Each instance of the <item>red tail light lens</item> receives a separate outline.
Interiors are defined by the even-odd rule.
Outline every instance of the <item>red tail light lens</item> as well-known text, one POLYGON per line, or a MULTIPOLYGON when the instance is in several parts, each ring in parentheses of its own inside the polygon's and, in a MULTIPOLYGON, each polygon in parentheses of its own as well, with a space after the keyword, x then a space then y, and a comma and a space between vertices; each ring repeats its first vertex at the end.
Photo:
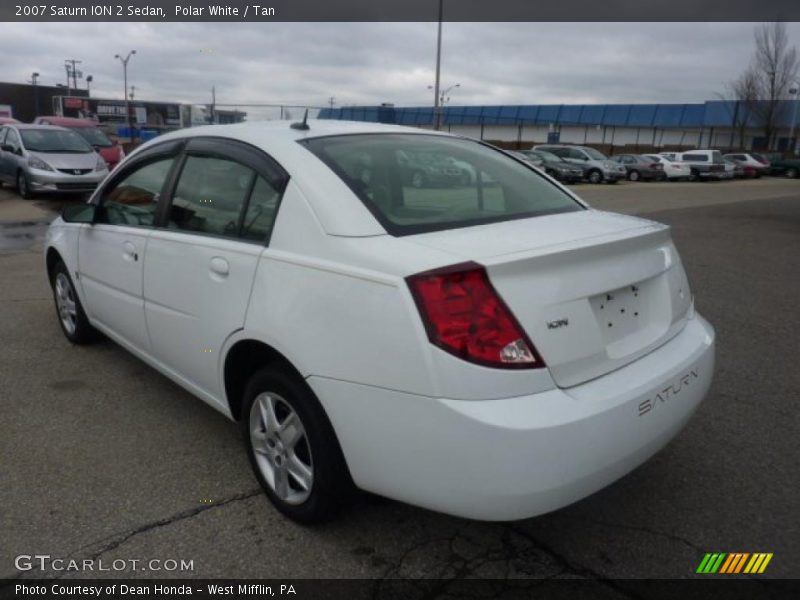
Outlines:
POLYGON ((422 318, 431 343, 460 358, 475 363, 498 368, 543 368, 544 363, 522 329, 489 280, 484 268, 476 263, 464 263, 408 276, 407 281, 422 318))

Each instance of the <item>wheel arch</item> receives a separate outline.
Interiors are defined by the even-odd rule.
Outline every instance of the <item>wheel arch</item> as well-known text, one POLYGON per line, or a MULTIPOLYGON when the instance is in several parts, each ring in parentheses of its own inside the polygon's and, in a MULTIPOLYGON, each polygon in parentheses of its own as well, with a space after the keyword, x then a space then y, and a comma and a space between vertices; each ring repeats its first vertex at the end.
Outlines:
POLYGON ((300 372, 287 357, 272 346, 259 340, 251 338, 244 338, 236 341, 226 352, 223 365, 223 379, 225 395, 229 410, 232 418, 238 422, 241 418, 241 411, 244 392, 247 382, 254 373, 262 368, 271 364, 280 364, 301 380, 305 381, 300 372))
POLYGON ((59 251, 55 247, 51 246, 46 249, 46 266, 48 281, 52 281, 55 267, 58 262, 62 262, 66 264, 65 260, 59 251))

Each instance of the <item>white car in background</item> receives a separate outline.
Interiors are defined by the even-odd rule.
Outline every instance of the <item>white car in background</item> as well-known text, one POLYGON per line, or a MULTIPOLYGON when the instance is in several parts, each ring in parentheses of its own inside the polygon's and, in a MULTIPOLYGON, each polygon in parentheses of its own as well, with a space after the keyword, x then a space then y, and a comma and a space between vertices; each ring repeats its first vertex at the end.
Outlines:
POLYGON ((654 154, 646 154, 645 157, 660 163, 663 167, 667 179, 672 180, 685 180, 689 178, 691 174, 691 171, 689 166, 679 161, 664 155, 654 154))
POLYGON ((563 186, 503 152, 475 140, 405 127, 313 120, 307 124, 251 123, 183 129, 157 138, 134 151, 97 190, 88 204, 69 207, 49 228, 44 247, 60 327, 71 342, 87 343, 101 332, 231 419, 239 421, 255 475, 278 510, 303 523, 329 517, 358 488, 445 513, 483 520, 518 520, 562 507, 603 488, 650 458, 681 430, 708 391, 714 368, 714 330, 695 310, 687 276, 667 226, 639 218, 593 210, 563 186), (402 153, 464 161, 479 175, 474 182, 416 188, 403 177, 402 153))

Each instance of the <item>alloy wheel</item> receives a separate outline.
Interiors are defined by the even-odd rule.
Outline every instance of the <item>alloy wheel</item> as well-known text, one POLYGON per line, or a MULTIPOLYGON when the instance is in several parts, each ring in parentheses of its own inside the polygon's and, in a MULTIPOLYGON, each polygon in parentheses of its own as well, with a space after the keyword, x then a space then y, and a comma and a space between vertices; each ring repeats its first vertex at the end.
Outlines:
POLYGON ((75 300, 75 295, 70 281, 64 273, 58 273, 55 280, 55 295, 59 316, 62 324, 66 332, 71 336, 75 333, 77 326, 77 308, 75 300))
POLYGON ((250 413, 250 441, 252 445, 257 465, 271 491, 282 501, 292 505, 300 505, 308 499, 314 483, 314 471, 312 455, 305 428, 298 414, 285 398, 273 392, 265 392, 258 395, 253 402, 250 413))

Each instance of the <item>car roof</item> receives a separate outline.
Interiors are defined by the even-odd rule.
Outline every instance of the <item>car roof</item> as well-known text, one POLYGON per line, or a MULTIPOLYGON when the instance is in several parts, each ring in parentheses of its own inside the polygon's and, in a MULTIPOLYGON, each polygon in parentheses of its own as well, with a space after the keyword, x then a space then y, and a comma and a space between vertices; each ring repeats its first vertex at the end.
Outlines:
POLYGON ((90 119, 70 117, 62 117, 51 115, 44 115, 42 116, 36 116, 35 122, 41 119, 45 119, 54 125, 72 127, 98 127, 98 123, 90 119))
POLYGON ((19 130, 54 130, 67 131, 66 128, 54 125, 44 124, 15 123, 13 124, 7 124, 7 126, 12 126, 19 130))
POLYGON ((352 190, 321 160, 315 158, 299 141, 332 136, 388 133, 460 137, 432 130, 374 123, 308 119, 308 130, 292 128, 290 121, 247 122, 225 125, 209 125, 178 130, 157 137, 134 150, 126 160, 131 161, 140 153, 161 143, 198 137, 234 140, 254 146, 269 155, 287 170, 327 232, 332 235, 365 236, 386 235, 386 231, 353 195, 352 190), (343 196, 352 197, 356 209, 344 209, 339 203, 328 200, 343 196))

